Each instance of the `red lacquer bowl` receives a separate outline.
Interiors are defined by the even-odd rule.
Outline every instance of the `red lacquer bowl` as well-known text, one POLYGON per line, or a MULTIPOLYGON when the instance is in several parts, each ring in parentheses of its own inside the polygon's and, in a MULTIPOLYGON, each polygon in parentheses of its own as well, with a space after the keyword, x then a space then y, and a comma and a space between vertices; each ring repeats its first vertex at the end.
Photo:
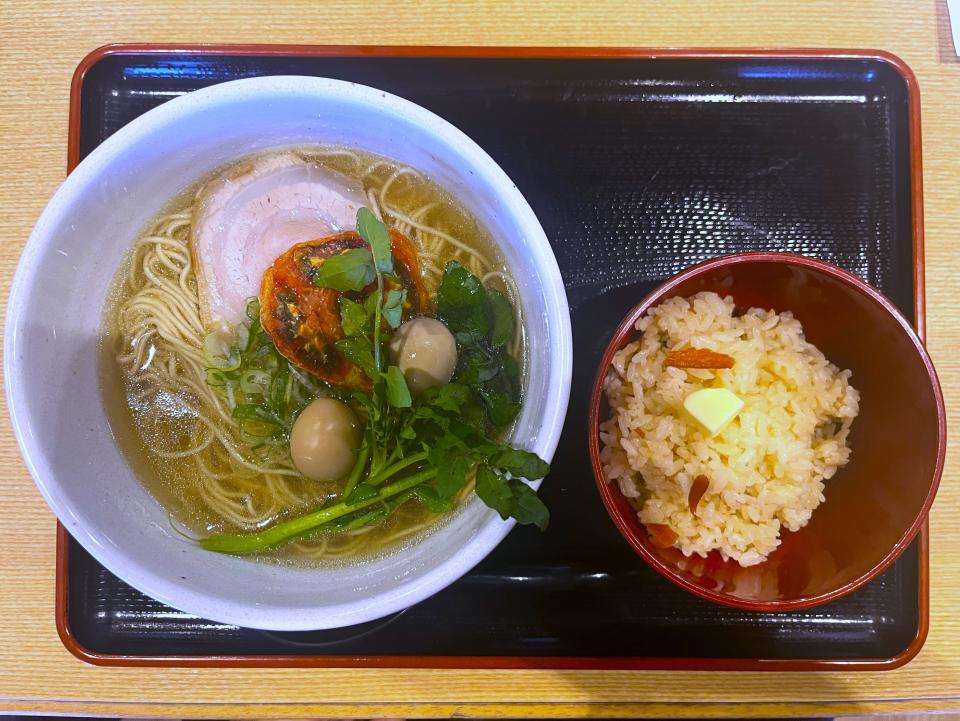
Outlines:
POLYGON ((681 587, 711 601, 749 610, 775 611, 809 607, 836 599, 862 586, 891 565, 917 534, 932 504, 943 469, 946 444, 946 418, 940 387, 929 355, 906 320, 880 292, 849 273, 819 260, 782 253, 754 253, 719 258, 693 267, 672 278, 646 297, 619 326, 606 350, 593 387, 589 411, 590 455, 599 490, 611 517, 627 541, 655 570, 681 587), (802 322, 806 337, 840 368, 853 370, 852 383, 861 393, 860 413, 851 427, 851 460, 826 483, 825 500, 815 511, 809 524, 797 532, 781 531, 781 546, 763 563, 745 569, 713 552, 707 557, 684 557, 680 550, 656 548, 617 484, 605 481, 600 460, 599 423, 610 416, 602 386, 615 353, 636 337, 635 324, 652 306, 674 296, 690 296, 703 290, 733 296, 738 308, 758 307, 791 312, 802 322))

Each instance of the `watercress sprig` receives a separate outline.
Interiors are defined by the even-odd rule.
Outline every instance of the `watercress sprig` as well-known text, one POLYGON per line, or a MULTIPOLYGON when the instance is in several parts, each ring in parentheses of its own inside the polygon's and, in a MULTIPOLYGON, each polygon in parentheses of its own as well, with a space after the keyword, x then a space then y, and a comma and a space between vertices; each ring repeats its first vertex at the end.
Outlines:
MULTIPOLYGON (((363 370, 372 383, 370 392, 353 391, 348 397, 365 415, 363 442, 342 493, 317 510, 251 535, 222 535, 204 539, 200 544, 211 550, 239 553, 262 551, 306 534, 339 533, 382 522, 404 503, 416 501, 435 514, 453 510, 454 500, 474 478, 477 496, 503 518, 546 529, 550 513, 526 481, 537 481, 549 472, 548 464, 531 452, 511 447, 495 439, 515 418, 520 408, 519 365, 506 349, 516 330, 513 308, 506 296, 485 285, 456 261, 446 265, 437 296, 437 314, 456 338, 459 359, 453 382, 413 397, 400 368, 387 362, 386 341, 402 323, 407 294, 395 274, 388 228, 364 207, 357 215, 357 230, 367 247, 350 249, 326 260, 313 277, 317 286, 337 290, 343 338, 335 343, 340 353, 363 370), (357 296, 375 285, 365 299, 357 296)), ((243 410, 256 422, 272 422, 274 405, 243 410)), ((267 383, 271 399, 276 381, 251 373, 247 377, 248 388, 267 383)), ((251 331, 263 343, 265 335, 251 313, 251 331)), ((237 367, 223 373, 244 372, 243 360, 237 367)), ((230 356, 223 365, 236 363, 230 356)))
POLYGON ((505 296, 495 289, 483 286, 477 278, 455 261, 447 263, 438 294, 438 315, 456 337, 458 352, 458 364, 455 379, 471 388, 477 400, 485 410, 488 421, 496 428, 507 426, 514 420, 520 409, 519 367, 516 360, 506 351, 506 345, 513 337, 516 329, 513 308, 505 296))
MULTIPOLYGON (((367 411, 367 426, 364 436, 364 446, 370 458, 369 476, 375 475, 396 458, 395 449, 388 448, 389 430, 395 423, 396 409, 407 408, 411 403, 411 395, 402 371, 396 366, 387 364, 383 333, 384 321, 392 331, 401 324, 405 289, 392 288, 386 293, 385 274, 393 275, 394 263, 388 229, 368 208, 361 208, 357 215, 357 231, 368 247, 350 250, 325 262, 314 276, 314 285, 344 292, 361 291, 375 282, 376 287, 362 303, 343 295, 339 299, 342 331, 345 337, 335 343, 338 350, 362 369, 372 382, 372 394, 355 394, 355 398, 367 411), (328 271, 329 261, 355 251, 364 251, 350 262, 350 273, 344 272, 342 263, 328 271)), ((346 486, 344 496, 349 499, 356 489, 358 480, 346 486)))

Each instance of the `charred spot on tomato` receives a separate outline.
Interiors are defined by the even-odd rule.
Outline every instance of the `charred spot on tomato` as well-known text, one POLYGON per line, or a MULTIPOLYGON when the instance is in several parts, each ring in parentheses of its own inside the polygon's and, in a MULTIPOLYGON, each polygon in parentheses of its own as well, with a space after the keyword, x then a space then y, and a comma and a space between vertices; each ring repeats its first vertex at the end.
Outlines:
POLYGON ((315 343, 307 343, 304 347, 303 356, 305 360, 315 368, 330 370, 334 370, 339 360, 334 348, 334 352, 330 352, 331 348, 328 346, 320 346, 315 343))
POLYGON ((296 297, 288 293, 282 293, 277 296, 274 315, 285 330, 295 335, 298 331, 301 321, 301 317, 296 304, 296 297))
POLYGON ((312 282, 313 282, 318 272, 319 268, 322 264, 322 260, 320 257, 308 252, 302 252, 296 259, 296 263, 301 272, 312 282))

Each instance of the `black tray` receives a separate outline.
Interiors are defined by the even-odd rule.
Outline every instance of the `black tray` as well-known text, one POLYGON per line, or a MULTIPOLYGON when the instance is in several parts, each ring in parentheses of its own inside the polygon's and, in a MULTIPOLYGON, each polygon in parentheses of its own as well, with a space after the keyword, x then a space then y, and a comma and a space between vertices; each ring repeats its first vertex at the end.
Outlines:
POLYGON ((573 389, 563 438, 541 495, 552 510, 552 524, 546 533, 519 527, 475 570, 438 595, 390 619, 345 630, 307 633, 271 633, 219 624, 180 613, 134 591, 99 565, 61 530, 58 620, 62 638, 76 654, 96 663, 457 666, 520 666, 606 668, 889 668, 904 663, 918 651, 926 635, 926 532, 889 570, 857 593, 819 608, 782 614, 743 612, 705 602, 671 585, 646 566, 618 535, 596 492, 587 454, 586 407, 592 379, 607 339, 626 312, 657 283, 689 265, 718 255, 749 250, 783 250, 813 255, 850 270, 886 293, 909 319, 922 319, 922 250, 919 225, 917 99, 912 77, 897 59, 877 53, 743 54, 623 51, 217 47, 182 49, 117 46, 96 52, 82 64, 75 79, 71 131, 72 164, 133 118, 176 95, 225 80, 271 74, 317 75, 365 83, 415 101, 460 127, 494 157, 528 199, 547 233, 563 274, 571 306, 575 349, 573 389))

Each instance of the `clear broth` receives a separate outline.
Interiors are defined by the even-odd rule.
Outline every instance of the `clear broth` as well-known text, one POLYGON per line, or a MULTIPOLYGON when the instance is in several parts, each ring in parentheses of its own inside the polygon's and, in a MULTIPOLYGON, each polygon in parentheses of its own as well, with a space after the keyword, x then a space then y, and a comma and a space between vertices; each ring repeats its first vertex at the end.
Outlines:
MULTIPOLYGON (((117 361, 123 340, 117 314, 141 285, 129 282, 131 277, 143 278, 143 271, 136 272, 137 253, 133 250, 118 271, 104 314, 101 344, 101 385, 114 437, 145 487, 189 533, 200 535, 252 532, 213 509, 201 492, 205 478, 193 458, 169 459, 153 450, 184 451, 196 445, 199 424, 183 407, 184 400, 194 402, 186 390, 183 396, 146 385, 117 361)), ((483 256, 493 274, 487 282, 508 292, 503 275, 508 278, 501 253, 487 231, 459 202, 427 176, 409 174, 390 159, 351 149, 326 146, 301 146, 269 152, 294 151, 303 158, 361 181, 365 191, 377 191, 389 183, 389 206, 411 216, 426 205, 433 207, 421 217, 483 256)), ((453 514, 433 515, 415 501, 408 501, 382 524, 362 529, 363 542, 338 550, 337 536, 315 535, 258 556, 266 560, 315 564, 354 562, 392 552, 416 542, 453 514)), ((282 499, 277 510, 264 517, 260 527, 307 512, 338 494, 340 483, 316 483, 302 477, 283 482, 292 492, 282 499)), ((277 490, 253 478, 237 479, 235 491, 250 499, 244 502, 257 509, 268 504, 268 495, 276 502, 277 490)), ((157 218, 191 209, 196 192, 209 178, 182 193, 157 218)), ((434 293, 442 266, 458 252, 452 245, 445 257, 439 257, 431 271, 422 263, 425 285, 434 293)), ((408 234, 420 247, 422 232, 408 225, 408 234)), ((521 322, 517 357, 523 368, 523 342, 521 322)), ((208 177, 218 176, 225 167, 208 177)))

